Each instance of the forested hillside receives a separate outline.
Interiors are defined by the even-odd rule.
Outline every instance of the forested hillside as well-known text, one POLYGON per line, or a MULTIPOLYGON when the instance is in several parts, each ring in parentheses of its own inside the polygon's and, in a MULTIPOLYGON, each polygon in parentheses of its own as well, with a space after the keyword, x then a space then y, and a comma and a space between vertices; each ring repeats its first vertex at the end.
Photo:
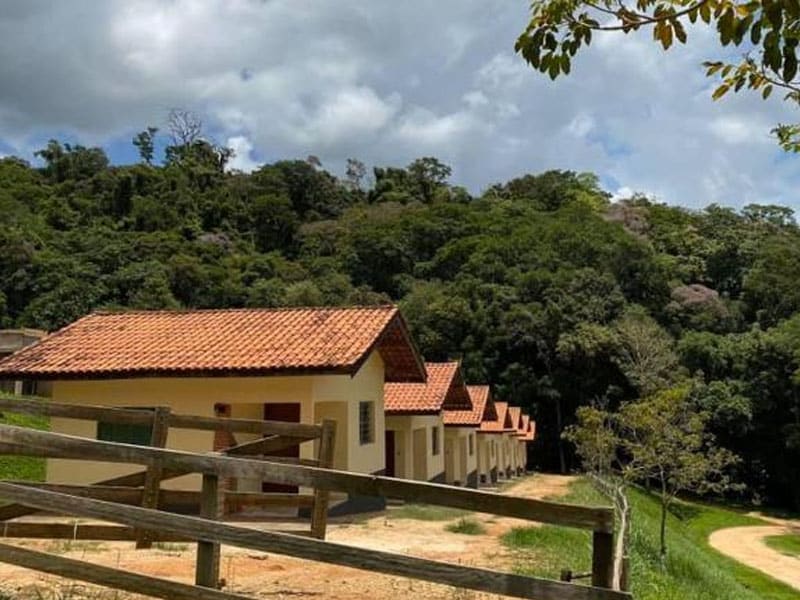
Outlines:
POLYGON ((197 140, 168 147, 163 165, 152 165, 153 150, 144 131, 139 138, 142 163, 112 167, 101 149, 52 143, 40 153, 44 166, 36 169, 16 158, 0 159, 0 325, 55 329, 94 309, 269 306, 400 302, 427 359, 462 358, 470 383, 493 382, 500 397, 529 408, 539 424, 533 459, 540 468, 568 470, 576 465, 572 449, 560 441, 559 431, 574 420, 575 407, 592 402, 618 403, 691 378, 693 403, 711 412, 718 441, 744 458, 738 470, 750 496, 800 509, 800 233, 788 208, 754 205, 739 212, 716 205, 694 212, 638 198, 612 204, 594 176, 556 170, 495 185, 476 198, 449 183, 450 168, 433 158, 418 159, 406 168, 375 168, 370 178, 362 164, 352 160, 341 178, 327 172, 314 158, 268 164, 250 174, 226 172, 227 151, 197 140))

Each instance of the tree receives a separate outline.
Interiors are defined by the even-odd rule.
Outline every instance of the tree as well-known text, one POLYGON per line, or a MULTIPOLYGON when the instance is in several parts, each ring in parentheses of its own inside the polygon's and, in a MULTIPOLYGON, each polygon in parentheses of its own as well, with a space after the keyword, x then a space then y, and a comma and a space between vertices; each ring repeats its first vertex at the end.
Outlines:
MULTIPOLYGON (((720 46, 744 46, 749 49, 737 63, 711 59, 705 63, 707 76, 720 76, 720 83, 711 97, 718 100, 729 91, 737 92, 744 88, 760 92, 765 100, 775 88, 785 92, 784 99, 795 105, 800 104, 800 79, 798 75, 797 47, 800 30, 800 7, 795 0, 754 0, 737 4, 726 0, 639 0, 634 8, 623 0, 536 0, 531 4, 531 20, 516 41, 515 49, 535 69, 555 79, 570 72, 572 59, 581 48, 590 44, 595 32, 621 32, 626 34, 652 28, 654 41, 667 51, 675 41, 687 43, 687 23, 702 22, 715 25, 720 46)), ((800 152, 800 124, 777 126, 773 131, 782 147, 787 150, 800 152)))
POLYGON ((141 158, 146 164, 151 165, 154 157, 154 145, 155 135, 159 129, 155 127, 149 126, 146 129, 136 134, 132 141, 133 145, 137 147, 141 158))
POLYGON ((354 158, 348 158, 346 165, 346 175, 348 183, 356 190, 361 191, 362 187, 361 187, 363 179, 366 175, 366 167, 362 161, 354 158))
POLYGON ((180 108, 174 108, 169 111, 167 121, 167 125, 171 138, 173 146, 189 146, 198 141, 203 139, 203 123, 199 116, 191 111, 180 108))
POLYGON ((678 367, 678 357, 673 348, 674 342, 666 332, 642 308, 631 308, 614 324, 619 344, 619 350, 615 361, 630 382, 637 390, 640 396, 647 396, 666 387, 675 377, 678 367))
POLYGON ((689 388, 685 386, 660 392, 642 401, 623 404, 618 414, 618 425, 622 452, 629 457, 627 467, 640 474, 640 480, 653 479, 657 482, 661 508, 660 555, 663 561, 667 555, 666 522, 668 510, 680 493, 691 492, 699 494, 722 493, 735 487, 726 471, 739 460, 731 451, 715 446, 714 436, 707 431, 709 414, 695 409, 691 402, 689 388))
POLYGON ((714 438, 707 430, 709 414, 699 410, 693 405, 689 386, 682 386, 659 392, 640 401, 624 403, 616 413, 595 407, 583 407, 577 411, 578 423, 567 431, 566 437, 574 442, 586 468, 607 487, 624 496, 626 487, 634 481, 645 482, 653 480, 657 483, 657 493, 661 504, 660 555, 663 563, 667 554, 666 526, 668 511, 680 493, 690 492, 699 494, 720 493, 739 487, 732 482, 728 470, 739 460, 732 452, 716 446, 714 438))

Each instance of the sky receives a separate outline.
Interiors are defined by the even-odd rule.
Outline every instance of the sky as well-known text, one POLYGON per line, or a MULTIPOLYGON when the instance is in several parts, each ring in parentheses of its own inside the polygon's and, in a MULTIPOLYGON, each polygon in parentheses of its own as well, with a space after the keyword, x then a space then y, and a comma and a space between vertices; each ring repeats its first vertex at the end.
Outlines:
POLYGON ((596 172, 605 188, 620 198, 638 191, 668 203, 697 208, 713 203, 739 207, 753 202, 786 204, 800 209, 798 160, 780 150, 768 131, 776 124, 798 121, 800 116, 774 94, 769 102, 746 92, 713 103, 710 97, 716 81, 705 77, 701 61, 721 57, 712 31, 697 26, 689 30, 689 45, 662 52, 647 32, 639 36, 599 35, 575 59, 571 76, 553 81, 529 68, 512 48, 527 21, 529 0, 411 0, 397 1, 313 0, 70 0, 5 0, 0 9, 0 153, 28 158, 50 138, 103 147, 116 164, 138 160, 130 138, 149 125, 163 128, 170 108, 186 108, 201 116, 210 137, 236 150, 233 166, 246 171, 279 159, 318 156, 327 170, 342 175, 347 157, 360 158, 367 166, 404 166, 419 156, 435 156, 453 167, 452 181, 477 194, 490 185, 519 175, 553 169, 596 172))

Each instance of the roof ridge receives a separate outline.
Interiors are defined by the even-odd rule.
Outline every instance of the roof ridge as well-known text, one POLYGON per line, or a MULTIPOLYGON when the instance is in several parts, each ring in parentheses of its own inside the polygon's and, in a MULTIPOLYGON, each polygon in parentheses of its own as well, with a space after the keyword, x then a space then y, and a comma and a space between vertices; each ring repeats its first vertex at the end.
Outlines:
POLYGON ((97 309, 81 317, 58 331, 61 331, 88 317, 94 316, 146 314, 181 314, 241 312, 272 312, 270 313, 316 310, 334 310, 339 311, 362 310, 388 310, 392 309, 399 310, 397 304, 388 303, 377 305, 356 305, 334 306, 325 305, 281 307, 238 307, 204 308, 156 309, 97 309))

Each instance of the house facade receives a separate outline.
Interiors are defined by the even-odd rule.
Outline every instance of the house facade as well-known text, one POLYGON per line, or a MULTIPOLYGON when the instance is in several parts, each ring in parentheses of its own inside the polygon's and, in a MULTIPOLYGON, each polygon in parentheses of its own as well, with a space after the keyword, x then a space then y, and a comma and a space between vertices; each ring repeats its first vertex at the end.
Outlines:
MULTIPOLYGON (((0 363, 0 378, 14 377, 50 381, 53 401, 126 407, 169 406, 175 413, 317 423, 327 418, 337 421, 333 468, 382 475, 385 469, 383 389, 386 382, 425 382, 427 372, 396 306, 375 307, 174 311, 149 311, 91 314, 0 363)), ((55 460, 47 460, 47 481, 59 483, 92 483, 138 470, 135 466, 55 460)), ((116 433, 98 423, 53 418, 51 431, 130 443, 132 439, 114 439, 114 435, 131 436, 131 431, 116 433)), ((171 429, 166 445, 170 448, 198 452, 212 451, 215 432, 171 429)), ((199 476, 193 475, 164 482, 165 487, 176 489, 199 489, 199 476)), ((334 497, 331 503, 341 505, 342 511, 359 508, 367 499, 334 497)), ((262 481, 236 480, 237 491, 260 491, 262 481)), ((313 458, 314 447, 303 443, 297 453, 300 458, 313 458)), ((256 439, 256 435, 236 434, 236 444, 256 439)))
POLYGON ((511 435, 516 431, 512 428, 507 402, 493 402, 496 418, 483 420, 478 431, 479 443, 488 449, 487 470, 485 474, 487 478, 487 483, 493 483, 501 479, 506 479, 510 476, 511 460, 511 435))
POLYGON ((482 421, 497 419, 494 406, 490 399, 489 386, 466 386, 472 405, 472 410, 446 410, 443 417, 445 428, 445 435, 451 439, 451 447, 457 452, 449 469, 446 457, 445 473, 448 483, 463 485, 465 481, 468 487, 477 488, 480 483, 485 483, 491 479, 487 476, 490 472, 489 462, 492 450, 485 437, 477 435, 482 421))
POLYGON ((445 433, 444 412, 448 410, 472 410, 471 401, 457 362, 426 363, 427 381, 423 383, 387 383, 384 387, 386 474, 394 477, 444 483, 448 480, 447 465, 453 482, 459 477, 461 483, 465 483, 470 474, 476 470, 473 444, 473 456, 469 455, 468 436, 445 433))
MULTIPOLYGON (((0 361, 23 348, 37 343, 47 335, 45 331, 34 329, 6 329, 0 331, 0 361)), ((18 395, 49 395, 49 386, 45 384, 40 384, 29 379, 7 379, 3 375, 0 379, 0 392, 18 395)))

